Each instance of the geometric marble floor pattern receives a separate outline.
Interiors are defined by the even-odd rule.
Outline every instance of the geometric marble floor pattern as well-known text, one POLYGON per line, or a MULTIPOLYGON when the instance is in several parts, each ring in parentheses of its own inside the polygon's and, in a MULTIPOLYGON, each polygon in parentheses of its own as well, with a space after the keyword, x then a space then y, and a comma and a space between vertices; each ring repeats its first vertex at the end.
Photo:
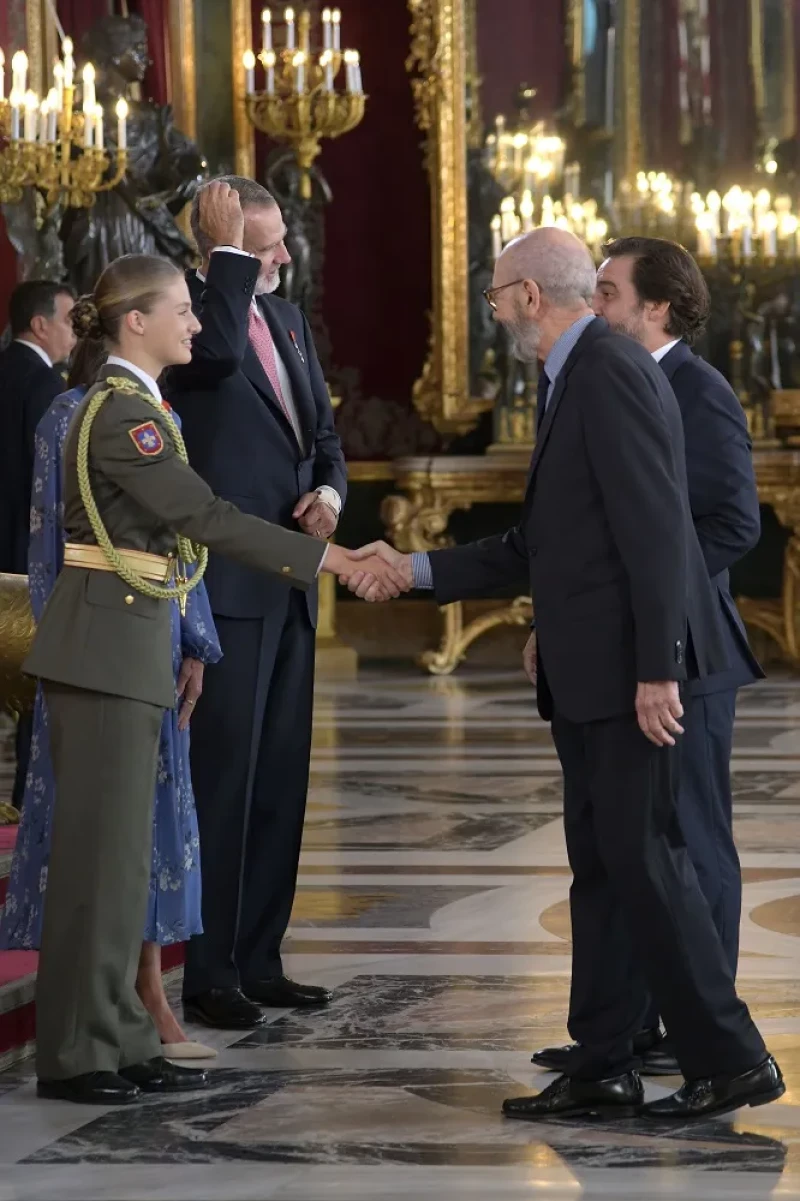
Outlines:
MULTIPOLYGON (((569 879, 562 833, 559 774, 548 730, 536 717, 533 692, 518 672, 492 673, 465 668, 454 679, 431 679, 412 672, 363 671, 358 681, 318 683, 311 785, 298 892, 286 949, 289 974, 335 988, 334 1004, 318 1013, 272 1011, 266 1028, 246 1035, 197 1031, 220 1049, 208 1090, 176 1100, 152 1097, 134 1110, 87 1109, 35 1099, 31 1064, 0 1076, 0 1201, 185 1199, 312 1201, 377 1199, 666 1198, 718 1201, 800 1197, 800 681, 776 678, 741 693, 733 758, 736 828, 745 881, 740 988, 787 1077, 787 1093, 780 1103, 701 1124, 656 1131, 644 1121, 528 1124, 505 1122, 499 1112, 503 1097, 539 1088, 551 1078, 531 1067, 530 1051, 544 1043, 565 1041, 570 948, 567 903, 569 879)), ((675 1081, 646 1084, 649 1097, 661 1096, 675 1081)))

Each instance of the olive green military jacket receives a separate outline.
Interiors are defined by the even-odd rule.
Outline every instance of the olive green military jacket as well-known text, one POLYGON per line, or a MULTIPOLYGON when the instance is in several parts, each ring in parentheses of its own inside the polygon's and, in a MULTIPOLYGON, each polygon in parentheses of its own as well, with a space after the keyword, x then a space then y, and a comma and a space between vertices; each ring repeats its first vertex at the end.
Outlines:
MULTIPOLYGON (((283 577, 291 586, 307 589, 318 574, 325 548, 322 542, 263 521, 216 497, 206 483, 177 456, 164 415, 141 397, 117 391, 105 401, 94 420, 89 445, 89 467, 92 490, 101 517, 114 546, 164 556, 175 553, 178 533, 248 566, 283 577)), ((147 597, 110 572, 64 566, 47 604, 23 669, 30 675, 73 687, 102 692, 169 708, 176 704, 171 645, 171 601, 147 597)), ((126 376, 144 392, 145 385, 121 366, 107 366, 77 411, 66 440, 64 467, 64 525, 68 542, 94 545, 96 541, 80 495, 77 470, 78 435, 89 400, 109 376, 126 376)))

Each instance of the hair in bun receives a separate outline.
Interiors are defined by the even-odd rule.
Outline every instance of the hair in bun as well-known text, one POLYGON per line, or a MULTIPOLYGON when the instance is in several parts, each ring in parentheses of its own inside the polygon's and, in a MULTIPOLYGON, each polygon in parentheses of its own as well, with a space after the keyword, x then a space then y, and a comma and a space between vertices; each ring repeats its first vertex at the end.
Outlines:
POLYGON ((76 302, 70 313, 70 318, 73 330, 78 339, 90 339, 99 341, 103 339, 104 334, 97 306, 93 294, 89 294, 80 297, 76 302))

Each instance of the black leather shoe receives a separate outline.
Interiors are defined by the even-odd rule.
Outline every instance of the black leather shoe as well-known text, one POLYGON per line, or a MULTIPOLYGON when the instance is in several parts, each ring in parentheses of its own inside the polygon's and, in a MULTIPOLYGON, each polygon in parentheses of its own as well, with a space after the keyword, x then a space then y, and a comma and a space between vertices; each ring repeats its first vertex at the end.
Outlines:
POLYGON ((231 1030, 242 1029, 251 1029, 264 1025, 267 1019, 260 1007, 249 1000, 239 989, 232 988, 210 990, 190 998, 183 998, 184 1019, 211 1027, 231 1030))
MULTIPOLYGON (((548 1047, 534 1053, 532 1057, 532 1063, 549 1071, 553 1071, 562 1073, 566 1071, 569 1057, 579 1044, 573 1043, 560 1047, 548 1047)), ((644 1059, 664 1040, 659 1030, 646 1030, 641 1032, 634 1037, 634 1053, 644 1059)), ((642 1074, 668 1074, 665 1072, 657 1072, 649 1073, 642 1070, 642 1074)), ((681 1073, 676 1064, 677 1075, 681 1073)))
POLYGON ((632 1072, 600 1081, 586 1081, 560 1076, 538 1095, 509 1099, 503 1102, 503 1112, 506 1117, 531 1121, 560 1117, 600 1116, 621 1118, 635 1116, 641 1109, 644 1099, 644 1090, 638 1073, 632 1072))
POLYGON ((580 1044, 573 1043, 558 1047, 547 1047, 535 1052, 532 1057, 531 1062, 535 1065, 550 1071, 562 1073, 566 1071, 568 1061, 570 1056, 580 1044))
POLYGON ((194 1090, 205 1087, 208 1082, 208 1074, 205 1070, 189 1068, 177 1065, 159 1056, 145 1062, 118 1069, 120 1076, 144 1092, 155 1092, 159 1093, 194 1090))
POLYGON ((323 987, 300 984, 284 976, 258 981, 248 985, 243 985, 243 991, 250 1000, 262 1006, 274 1008, 295 1008, 321 1006, 329 1003, 333 996, 332 992, 323 987))
POLYGON ((777 1100, 786 1092, 781 1070, 771 1055, 753 1070, 734 1077, 703 1078, 686 1082, 675 1094, 647 1104, 641 1113, 648 1118, 685 1121, 704 1118, 733 1111, 744 1106, 756 1107, 777 1100))
POLYGON ((640 1075, 648 1077, 683 1075, 669 1039, 664 1037, 661 1041, 641 1056, 641 1062, 640 1075))
POLYGON ((37 1083, 37 1095, 41 1098, 68 1101, 81 1104, 108 1105, 121 1105, 133 1103, 141 1097, 141 1091, 135 1084, 115 1073, 106 1071, 96 1071, 61 1080, 51 1080, 39 1079, 37 1083))

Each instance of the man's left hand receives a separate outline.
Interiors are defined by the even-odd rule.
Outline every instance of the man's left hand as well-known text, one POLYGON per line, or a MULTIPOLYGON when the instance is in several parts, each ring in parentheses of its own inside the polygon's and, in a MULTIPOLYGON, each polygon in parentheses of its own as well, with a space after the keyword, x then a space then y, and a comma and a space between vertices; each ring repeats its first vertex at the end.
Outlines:
POLYGON ((678 723, 684 712, 680 699, 678 682, 673 681, 661 681, 657 682, 640 682, 637 687, 636 702, 636 710, 639 727, 647 738, 657 746, 675 746, 676 737, 684 733, 684 728, 678 723))
POLYGON ((180 704, 178 727, 181 732, 187 730, 196 705, 202 693, 203 685, 204 664, 198 660, 190 658, 184 658, 177 682, 177 693, 180 704))
POLYGON ((330 538, 336 530, 338 522, 338 517, 331 506, 322 498, 318 492, 313 492, 303 495, 294 509, 293 516, 298 522, 302 531, 308 535, 324 540, 330 538))

